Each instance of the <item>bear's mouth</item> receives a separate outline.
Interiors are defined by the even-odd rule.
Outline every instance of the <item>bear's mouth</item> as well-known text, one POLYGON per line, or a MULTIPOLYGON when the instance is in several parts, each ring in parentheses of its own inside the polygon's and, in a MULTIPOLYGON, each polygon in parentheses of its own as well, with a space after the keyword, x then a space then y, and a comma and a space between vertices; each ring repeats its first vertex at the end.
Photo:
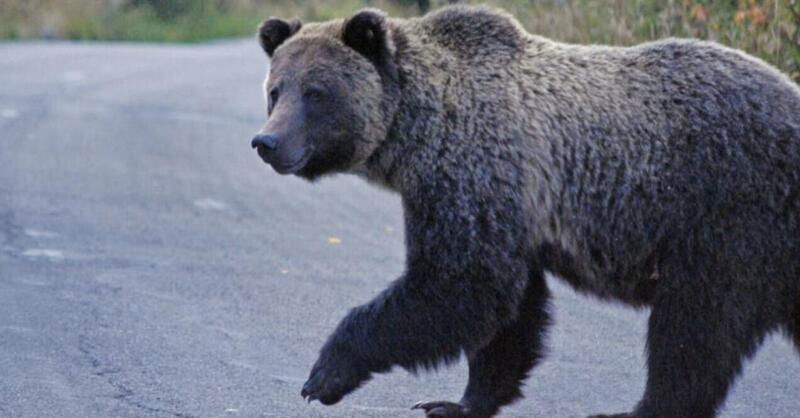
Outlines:
POLYGON ((311 150, 307 150, 300 159, 293 163, 283 164, 279 161, 272 161, 271 164, 274 170, 280 174, 283 175, 293 174, 299 171, 307 164, 310 159, 312 154, 311 150))

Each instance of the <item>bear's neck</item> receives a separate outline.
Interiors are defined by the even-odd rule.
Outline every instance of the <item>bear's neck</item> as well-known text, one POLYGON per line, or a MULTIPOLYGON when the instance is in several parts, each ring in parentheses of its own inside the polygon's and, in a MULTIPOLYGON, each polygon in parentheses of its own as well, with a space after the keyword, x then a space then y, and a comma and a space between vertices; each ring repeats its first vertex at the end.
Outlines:
MULTIPOLYGON (((437 175, 430 170, 438 170, 443 158, 457 159, 474 156, 465 155, 473 152, 480 153, 480 143, 486 145, 494 139, 475 136, 484 135, 475 125, 482 113, 492 112, 483 105, 485 92, 475 92, 476 80, 487 70, 475 56, 451 45, 423 19, 391 22, 399 84, 389 95, 386 106, 393 106, 391 121, 386 137, 359 171, 371 182, 401 194, 415 191, 420 182, 437 175)), ((521 43, 517 55, 537 55, 541 51, 553 48, 556 44, 547 39, 520 33, 521 43)), ((499 62, 495 66, 505 65, 499 62)))

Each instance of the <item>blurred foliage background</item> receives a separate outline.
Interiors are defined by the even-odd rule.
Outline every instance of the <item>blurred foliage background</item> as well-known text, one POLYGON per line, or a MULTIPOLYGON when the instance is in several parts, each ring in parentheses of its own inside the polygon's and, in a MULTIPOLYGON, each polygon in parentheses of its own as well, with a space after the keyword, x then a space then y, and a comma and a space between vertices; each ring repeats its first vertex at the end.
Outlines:
POLYGON ((211 39, 251 35, 259 22, 269 16, 297 17, 309 21, 343 17, 365 6, 380 7, 394 16, 412 16, 448 3, 483 3, 502 7, 514 14, 532 32, 567 42, 625 45, 671 36, 711 39, 755 54, 784 70, 796 81, 800 81, 800 0, 487 0, 481 1, 455 0, 0 0, 0 37, 8 39, 29 38, 56 38, 95 40, 193 42, 211 39))

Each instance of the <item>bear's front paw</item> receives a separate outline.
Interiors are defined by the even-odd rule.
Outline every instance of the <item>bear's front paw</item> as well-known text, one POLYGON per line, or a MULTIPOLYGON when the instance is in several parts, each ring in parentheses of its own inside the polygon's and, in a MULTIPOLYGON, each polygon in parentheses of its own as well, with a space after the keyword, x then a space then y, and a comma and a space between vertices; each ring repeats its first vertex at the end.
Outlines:
POLYGON ((308 402, 318 400, 325 405, 331 405, 340 401, 343 397, 359 387, 364 382, 369 379, 370 375, 368 371, 358 367, 357 363, 348 355, 328 350, 324 350, 313 367, 309 378, 303 387, 301 394, 308 402))
POLYGON ((444 401, 436 401, 434 402, 420 402, 414 405, 411 409, 423 409, 427 418, 464 418, 468 417, 466 409, 462 404, 444 401))

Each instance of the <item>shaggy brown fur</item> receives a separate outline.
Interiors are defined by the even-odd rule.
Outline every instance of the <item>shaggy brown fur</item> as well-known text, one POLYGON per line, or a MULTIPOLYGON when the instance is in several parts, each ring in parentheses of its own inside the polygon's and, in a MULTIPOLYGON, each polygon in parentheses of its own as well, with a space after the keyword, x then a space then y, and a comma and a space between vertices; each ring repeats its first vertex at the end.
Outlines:
POLYGON ((366 10, 349 19, 302 26, 271 18, 261 28, 259 37, 273 63, 266 87, 272 116, 252 146, 279 171, 313 179, 336 172, 354 172, 403 196, 408 253, 406 273, 373 301, 350 312, 325 345, 302 394, 327 404, 336 402, 377 373, 398 365, 412 370, 451 361, 466 352, 471 376, 462 401, 419 404, 429 416, 486 417, 521 396, 520 385, 543 354, 542 341, 548 322, 545 270, 554 272, 583 292, 652 309, 648 339, 648 382, 643 398, 630 417, 713 417, 747 356, 752 355, 768 332, 786 328, 798 339, 798 301, 800 297, 800 90, 783 75, 754 57, 708 42, 672 39, 626 48, 568 45, 526 33, 510 15, 485 8, 451 7, 415 20, 387 19, 380 11, 366 10))

